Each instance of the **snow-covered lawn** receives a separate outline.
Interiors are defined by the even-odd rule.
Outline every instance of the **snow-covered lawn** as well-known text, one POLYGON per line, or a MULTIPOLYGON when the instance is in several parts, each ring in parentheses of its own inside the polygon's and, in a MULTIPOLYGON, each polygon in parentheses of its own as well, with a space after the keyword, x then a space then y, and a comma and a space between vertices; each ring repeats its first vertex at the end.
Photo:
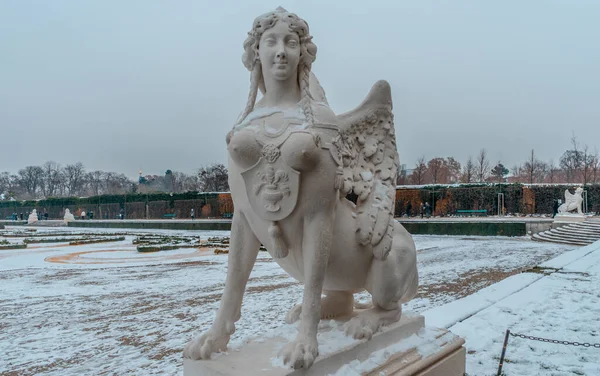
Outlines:
POLYGON ((512 333, 554 340, 594 344, 598 347, 588 347, 549 343, 510 336, 503 368, 504 375, 517 376, 550 375, 556 376, 579 375, 600 376, 600 241, 590 245, 567 253, 540 265, 546 274, 529 273, 512 277, 473 295, 452 303, 448 306, 435 308, 425 313, 426 321, 438 324, 446 320, 450 331, 466 339, 468 374, 474 376, 496 375, 506 329, 510 329, 512 333), (500 291, 507 291, 517 288, 516 292, 503 299, 493 298, 500 291), (487 299, 498 301, 481 310, 478 304, 487 299), (464 314, 478 312, 462 322, 464 314))
MULTIPOLYGON (((137 252, 132 244, 133 236, 126 236, 126 241, 75 246, 53 243, 31 245, 29 249, 0 251, 0 375, 177 375, 182 373, 181 353, 185 343, 196 333, 208 329, 218 306, 225 278, 227 256, 193 249, 185 249, 143 254, 137 252)), ((524 238, 482 237, 414 236, 419 252, 420 294, 404 310, 422 312, 466 296, 512 274, 530 268, 576 247, 533 242, 524 238)), ((248 284, 241 320, 236 324, 237 330, 232 339, 232 345, 241 343, 244 339, 284 325, 283 318, 288 309, 301 300, 303 286, 286 275, 266 252, 261 252, 248 284)), ((469 357, 469 365, 480 360, 487 366, 493 362, 492 355, 478 350, 469 357)), ((145 232, 176 234, 196 234, 200 232, 150 230, 145 232)), ((201 232, 202 238, 227 235, 227 232, 201 232)), ((361 301, 369 298, 364 293, 356 295, 361 301)))

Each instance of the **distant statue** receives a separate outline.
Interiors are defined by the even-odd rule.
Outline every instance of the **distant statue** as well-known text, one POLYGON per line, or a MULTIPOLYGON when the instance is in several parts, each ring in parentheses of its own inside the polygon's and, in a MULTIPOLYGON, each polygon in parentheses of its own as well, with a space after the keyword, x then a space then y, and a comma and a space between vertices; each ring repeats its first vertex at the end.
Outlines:
POLYGON ((576 210, 578 214, 583 215, 582 208, 583 199, 582 195, 583 191, 583 188, 579 187, 575 190, 575 194, 571 194, 569 190, 565 190, 565 203, 559 206, 558 213, 567 213, 572 212, 576 210))
POLYGON ((32 209, 34 210, 29 214, 28 219, 28 224, 32 224, 36 222, 38 222, 38 215, 36 209, 32 209))
POLYGON ((257 18, 244 44, 243 64, 251 73, 251 86, 248 101, 237 122, 226 138, 229 155, 229 184, 235 205, 232 225, 227 277, 219 310, 210 329, 186 345, 183 356, 194 359, 209 359, 212 353, 225 350, 240 317, 243 294, 261 243, 265 246, 276 262, 291 276, 304 284, 303 300, 285 316, 288 323, 301 321, 296 339, 282 349, 280 355, 285 363, 295 368, 310 368, 318 354, 317 329, 320 319, 347 316, 354 311, 354 294, 366 290, 371 294, 372 304, 345 324, 346 334, 357 339, 368 339, 384 325, 398 321, 402 313, 402 304, 414 298, 418 285, 415 245, 411 236, 400 223, 394 220, 395 186, 399 163, 393 119, 391 89, 387 81, 378 81, 362 103, 353 111, 336 116, 329 106, 323 90, 311 70, 317 51, 306 22, 294 14, 280 8, 257 18), (345 197, 351 193, 358 197, 356 205, 345 197), (259 89, 264 96, 256 102, 259 89))
POLYGON ((65 212, 63 219, 63 221, 66 225, 68 222, 75 221, 74 215, 72 214, 68 208, 67 209, 66 207, 65 212))

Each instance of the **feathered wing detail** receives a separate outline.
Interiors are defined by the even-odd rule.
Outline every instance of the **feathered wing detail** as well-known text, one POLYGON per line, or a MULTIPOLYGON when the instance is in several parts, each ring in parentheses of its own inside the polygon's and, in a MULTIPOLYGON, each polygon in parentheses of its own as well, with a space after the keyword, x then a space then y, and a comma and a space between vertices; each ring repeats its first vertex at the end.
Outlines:
POLYGON ((575 194, 571 194, 569 190, 565 190, 565 203, 567 204, 574 203, 578 200, 577 199, 575 194))
POLYGON ((395 197, 395 191, 399 160, 397 151, 392 109, 391 87, 386 81, 377 81, 363 102, 354 110, 338 116, 340 134, 333 142, 333 151, 339 165, 336 186, 344 196, 353 191, 358 196, 356 214, 358 225, 357 237, 360 244, 372 246, 374 257, 384 260, 391 248, 394 227, 393 220, 395 197))

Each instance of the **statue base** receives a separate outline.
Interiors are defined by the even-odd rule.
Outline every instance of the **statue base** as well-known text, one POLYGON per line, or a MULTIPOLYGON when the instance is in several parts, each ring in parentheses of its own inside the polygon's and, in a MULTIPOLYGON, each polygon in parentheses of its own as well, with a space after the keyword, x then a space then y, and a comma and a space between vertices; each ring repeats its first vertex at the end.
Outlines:
POLYGON ((444 329, 426 328, 423 316, 403 315, 400 321, 392 325, 385 327, 368 341, 355 340, 345 335, 342 321, 322 321, 318 334, 320 354, 313 365, 309 370, 294 370, 284 365, 278 355, 279 350, 295 336, 297 331, 295 326, 288 326, 275 337, 261 339, 247 343, 238 349, 231 350, 227 353, 214 355, 211 360, 195 361, 184 358, 184 376, 249 376, 256 375, 273 376, 322 375, 344 375, 349 374, 374 375, 463 376, 465 371, 466 353, 463 339, 444 329))
POLYGON ((584 215, 580 214, 560 213, 562 214, 557 214, 554 218, 554 222, 572 222, 576 223, 580 222, 584 222, 586 218, 585 217, 584 215))

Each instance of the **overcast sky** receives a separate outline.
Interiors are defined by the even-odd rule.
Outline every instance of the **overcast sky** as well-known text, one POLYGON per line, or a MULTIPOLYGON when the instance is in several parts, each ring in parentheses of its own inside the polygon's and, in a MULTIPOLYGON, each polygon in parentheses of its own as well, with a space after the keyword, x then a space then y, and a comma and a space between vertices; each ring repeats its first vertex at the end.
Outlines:
POLYGON ((161 174, 168 169, 187 172, 213 162, 226 162, 225 136, 245 104, 249 86, 249 74, 241 63, 243 42, 255 17, 280 5, 307 20, 319 52, 312 68, 326 91, 330 105, 337 114, 358 106, 375 81, 386 78, 392 87, 400 161, 411 168, 418 157, 454 156, 462 163, 484 146, 493 162, 500 160, 508 167, 524 160, 533 147, 542 160, 558 159, 567 148, 573 131, 583 143, 600 148, 600 0, 408 1, 218 1, 184 0, 170 1, 132 0, 58 1, 0 0, 0 171, 10 171, 51 160, 64 164, 82 161, 88 170, 118 171, 134 178, 141 167, 148 174, 161 174))

